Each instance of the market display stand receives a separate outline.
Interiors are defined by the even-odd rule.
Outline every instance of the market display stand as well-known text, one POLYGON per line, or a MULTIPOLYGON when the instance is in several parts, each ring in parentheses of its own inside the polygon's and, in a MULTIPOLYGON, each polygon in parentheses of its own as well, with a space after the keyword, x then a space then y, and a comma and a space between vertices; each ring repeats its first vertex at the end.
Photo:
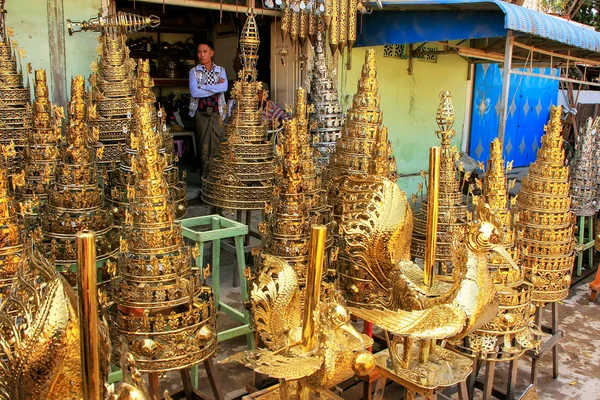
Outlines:
MULTIPOLYGON (((386 381, 388 379, 395 382, 405 388, 405 399, 415 399, 417 395, 423 396, 424 399, 429 400, 436 400, 450 398, 442 393, 447 390, 451 390, 455 388, 458 394, 458 400, 469 400, 467 384, 465 380, 459 382, 451 387, 439 387, 435 389, 429 389, 418 386, 404 379, 384 368, 377 366, 374 371, 379 376, 374 376, 375 384, 375 393, 367 398, 374 400, 383 400, 384 398, 386 381)), ((388 350, 386 349, 374 355, 385 353, 386 355, 388 350)))
POLYGON ((244 239, 248 233, 248 226, 216 214, 180 220, 184 237, 192 240, 199 245, 199 254, 196 260, 196 264, 203 267, 204 253, 204 245, 212 241, 212 281, 211 285, 215 295, 215 299, 218 309, 238 321, 242 325, 218 333, 218 341, 222 342, 239 336, 246 335, 248 348, 252 350, 255 346, 254 329, 251 323, 250 312, 245 308, 240 311, 220 300, 220 255, 222 239, 233 238, 235 244, 234 246, 237 262, 234 273, 240 283, 240 288, 243 304, 249 300, 248 290, 244 271, 246 267, 244 252, 244 239), (198 230, 209 225, 209 230, 198 230))
POLYGON ((594 226, 594 222, 595 216, 579 216, 578 221, 578 233, 577 238, 580 249, 577 253, 577 261, 575 269, 575 273, 577 277, 582 275, 584 257, 587 252, 588 260, 588 268, 592 268, 594 264, 594 247, 595 243, 594 226), (587 236, 585 235, 587 231, 587 236))

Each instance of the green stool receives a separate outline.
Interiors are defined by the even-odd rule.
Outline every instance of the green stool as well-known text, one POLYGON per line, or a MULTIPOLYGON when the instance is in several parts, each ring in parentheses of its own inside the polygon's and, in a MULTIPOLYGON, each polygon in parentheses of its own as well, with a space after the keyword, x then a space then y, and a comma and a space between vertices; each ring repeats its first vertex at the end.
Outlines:
MULTIPOLYGON (((182 232, 184 237, 192 240, 199 245, 199 254, 196 258, 196 265, 202 268, 204 260, 204 244, 212 241, 212 288, 215 296, 216 308, 240 322, 240 326, 219 332, 217 338, 219 343, 239 336, 246 335, 248 348, 253 350, 255 346, 254 330, 249 312, 245 307, 240 311, 220 301, 220 261, 221 239, 234 238, 237 262, 236 271, 239 276, 240 288, 244 305, 249 299, 248 290, 244 272, 245 268, 244 239, 248 232, 247 225, 228 219, 216 214, 191 218, 181 220, 182 232), (210 225, 210 230, 200 231, 195 229, 210 225)), ((194 388, 198 388, 198 366, 193 366, 191 370, 191 380, 194 388)))
POLYGON ((582 249, 577 252, 577 263, 575 271, 576 276, 581 276, 583 267, 583 257, 587 251, 589 265, 588 268, 592 268, 594 264, 593 261, 595 240, 594 229, 594 216, 584 217, 586 216, 579 216, 578 233, 578 242, 582 249), (587 224, 587 239, 585 236, 586 226, 587 224))
POLYGON ((244 238, 248 233, 247 225, 228 219, 220 215, 208 215, 181 220, 183 236, 198 243, 200 252, 196 260, 196 265, 203 266, 204 244, 212 241, 212 286, 215 296, 217 308, 243 324, 240 326, 218 333, 218 341, 222 342, 239 336, 246 335, 249 349, 253 349, 255 345, 254 340, 254 329, 252 325, 249 311, 244 308, 240 311, 220 301, 220 261, 221 239, 234 238, 237 262, 236 270, 239 277, 240 287, 242 295, 242 300, 245 304, 249 299, 248 290, 244 271, 246 267, 244 253, 244 238), (200 231, 196 229, 210 224, 211 229, 207 231, 200 231))

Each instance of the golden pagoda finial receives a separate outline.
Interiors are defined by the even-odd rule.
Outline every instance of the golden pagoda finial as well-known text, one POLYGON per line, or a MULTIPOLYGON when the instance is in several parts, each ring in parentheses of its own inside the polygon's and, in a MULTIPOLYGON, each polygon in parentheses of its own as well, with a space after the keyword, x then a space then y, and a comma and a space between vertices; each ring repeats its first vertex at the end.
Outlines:
POLYGON ((440 104, 436 116, 436 121, 440 130, 436 131, 436 135, 442 140, 442 147, 450 147, 450 140, 455 136, 455 132, 452 128, 455 121, 455 114, 453 105, 451 100, 452 96, 449 91, 440 92, 440 104))
POLYGON ((46 71, 43 69, 36 69, 35 72, 35 83, 34 90, 36 101, 41 101, 44 99, 48 100, 48 90, 46 82, 46 71))
POLYGON ((485 179, 483 183, 483 194, 485 198, 485 202, 488 203, 493 210, 506 210, 508 206, 508 200, 506 172, 502 155, 502 145, 499 139, 495 138, 490 144, 490 155, 485 173, 485 179))
POLYGON ((545 135, 541 138, 542 143, 537 155, 538 160, 542 160, 553 165, 559 166, 564 164, 565 154, 563 146, 562 124, 561 120, 562 110, 562 106, 553 106, 551 109, 549 121, 545 128, 545 135))
POLYGON ((73 35, 74 33, 90 31, 95 32, 100 32, 104 33, 117 31, 125 33, 131 33, 140 31, 148 27, 154 28, 160 24, 160 19, 157 15, 144 16, 123 12, 118 13, 105 16, 99 15, 96 17, 91 18, 87 21, 75 21, 67 20, 67 26, 69 35, 73 35))
MULTIPOLYGON (((442 263, 442 272, 449 273, 446 267, 452 265, 452 243, 455 236, 461 236, 466 226, 467 218, 467 206, 463 199, 462 187, 459 172, 462 166, 456 167, 457 149, 451 146, 451 138, 456 134, 452 128, 455 117, 454 110, 452 105, 450 92, 445 91, 440 94, 440 103, 436 115, 436 121, 440 130, 436 131, 436 135, 441 139, 441 149, 442 153, 440 169, 439 190, 439 210, 438 223, 440 228, 437 237, 436 261, 442 263)), ((424 258, 426 248, 425 237, 426 233, 428 201, 423 200, 420 212, 416 214, 411 250, 413 257, 424 258)))
POLYGON ((148 103, 154 105, 156 97, 151 88, 154 87, 154 82, 150 75, 150 67, 148 59, 139 59, 138 64, 135 101, 139 104, 142 103, 148 103))
POLYGON ((241 33, 239 42, 240 46, 240 57, 242 64, 245 69, 252 69, 256 68, 256 64, 258 57, 258 50, 260 43, 259 33, 254 14, 253 9, 250 9, 247 14, 247 18, 241 33))
POLYGON ((391 145, 388 139, 388 130, 382 125, 383 115, 380 106, 380 97, 378 93, 378 88, 376 64, 376 54, 374 49, 367 49, 357 92, 354 96, 352 106, 348 111, 346 124, 339 139, 336 143, 336 148, 330 159, 330 163, 327 175, 328 181, 340 175, 376 175, 394 180, 397 176, 395 162, 391 145), (370 142, 366 146, 364 142, 370 142))
POLYGON ((377 72, 376 57, 376 52, 374 48, 368 48, 365 53, 365 61, 362 68, 361 73, 361 78, 358 83, 358 91, 377 92, 378 90, 377 72))
POLYGON ((128 347, 141 372, 165 372, 186 368, 212 355, 216 349, 216 316, 214 298, 211 288, 205 285, 200 270, 192 268, 195 262, 191 257, 191 249, 184 244, 180 226, 175 220, 177 209, 176 194, 170 191, 169 178, 165 172, 168 157, 173 153, 162 148, 163 131, 156 128, 154 104, 139 104, 134 109, 133 124, 139 145, 132 157, 121 161, 130 163, 132 172, 126 183, 121 180, 114 192, 126 200, 126 207, 121 218, 123 229, 120 251, 123 255, 119 260, 116 277, 112 280, 115 300, 118 307, 115 331, 124 337, 128 347))
POLYGON ((524 177, 516 202, 518 209, 516 224, 517 228, 517 246, 520 253, 525 255, 523 262, 526 277, 533 282, 532 300, 540 304, 560 301, 568 296, 573 266, 574 253, 573 228, 572 200, 570 192, 569 167, 564 165, 565 155, 563 144, 561 116, 561 106, 551 108, 549 121, 546 127, 546 133, 541 139, 542 144, 537 158, 529 167, 528 175, 524 177))

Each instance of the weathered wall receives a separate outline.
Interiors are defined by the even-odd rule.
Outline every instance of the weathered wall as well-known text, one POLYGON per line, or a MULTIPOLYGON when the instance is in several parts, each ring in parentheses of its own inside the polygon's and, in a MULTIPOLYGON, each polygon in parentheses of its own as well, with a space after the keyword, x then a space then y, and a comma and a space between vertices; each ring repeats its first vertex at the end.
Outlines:
MULTIPOLYGON (((383 46, 376 47, 379 90, 384 125, 388 126, 389 138, 393 147, 399 175, 417 174, 417 176, 401 177, 398 182, 401 187, 409 196, 416 191, 417 183, 423 181, 418 172, 428 169, 428 147, 441 144, 435 133, 437 129, 435 117, 439 102, 439 93, 448 89, 452 94, 456 117, 454 128, 457 132, 453 142, 460 148, 466 109, 466 98, 471 82, 467 80, 468 72, 468 63, 458 56, 452 55, 439 56, 436 63, 413 60, 413 75, 407 73, 408 60, 403 59, 383 57, 383 46)), ((340 87, 345 109, 351 106, 352 98, 357 89, 357 85, 365 55, 365 48, 354 48, 351 55, 351 71, 341 65, 346 62, 346 55, 338 68, 340 87)))
POLYGON ((48 2, 62 2, 64 14, 64 27, 67 89, 70 94, 70 78, 75 75, 83 75, 87 78, 90 73, 90 65, 96 58, 97 34, 88 32, 80 33, 70 37, 67 31, 66 19, 85 20, 98 14, 101 0, 30 0, 24 1, 8 0, 5 7, 8 13, 7 20, 7 25, 15 30, 15 37, 20 47, 24 48, 28 53, 23 63, 31 63, 34 69, 42 68, 50 71, 50 51, 48 23, 48 2))

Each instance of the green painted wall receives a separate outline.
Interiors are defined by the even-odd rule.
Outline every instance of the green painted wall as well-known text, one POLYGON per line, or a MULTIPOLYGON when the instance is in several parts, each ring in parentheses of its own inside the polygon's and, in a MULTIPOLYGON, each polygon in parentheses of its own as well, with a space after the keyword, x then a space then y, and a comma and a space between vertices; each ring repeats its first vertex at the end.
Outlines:
MULTIPOLYGON (((47 0, 35 0, 19 1, 11 0, 6 2, 7 18, 7 25, 15 30, 15 37, 20 47, 25 49, 27 53, 24 64, 31 63, 34 69, 44 69, 49 70, 50 64, 50 46, 48 40, 48 23, 47 0)), ((75 75, 83 75, 87 78, 90 73, 90 65, 96 57, 97 33, 80 33, 70 37, 67 32, 66 19, 79 20, 86 20, 98 14, 101 2, 100 0, 62 0, 65 20, 65 46, 67 86, 70 93, 70 78, 75 75)))
MULTIPOLYGON (((467 90, 470 84, 468 80, 468 63, 457 55, 446 55, 438 56, 437 63, 433 63, 414 60, 412 76, 407 73, 408 60, 395 58, 383 57, 383 46, 376 47, 379 90, 384 125, 388 127, 389 137, 393 147, 399 174, 416 174, 428 168, 428 147, 441 144, 435 133, 437 129, 435 117, 439 102, 439 93, 448 89, 452 94, 456 117, 454 128, 457 133, 452 142, 460 148, 464 122, 467 90)), ((351 106, 352 97, 356 91, 365 55, 365 48, 354 48, 351 55, 351 70, 346 70, 347 54, 340 62, 338 69, 340 88, 345 109, 351 106)), ((400 177, 398 184, 409 196, 416 191, 417 183, 423 181, 420 176, 400 177)))

